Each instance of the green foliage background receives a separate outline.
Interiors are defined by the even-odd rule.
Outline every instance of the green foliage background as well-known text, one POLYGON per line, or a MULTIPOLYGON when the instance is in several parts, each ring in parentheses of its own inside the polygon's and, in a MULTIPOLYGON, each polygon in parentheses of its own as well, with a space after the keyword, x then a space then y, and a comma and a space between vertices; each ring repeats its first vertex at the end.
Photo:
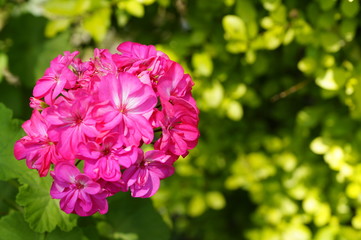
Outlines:
POLYGON ((198 239, 297 240, 361 240, 361 53, 360 43, 361 31, 360 0, 88 0, 0 0, 0 103, 0 164, 0 239, 155 239, 194 240, 198 239), (82 218, 62 213, 48 194, 50 178, 39 179, 36 173, 27 169, 24 161, 16 161, 12 155, 12 144, 23 135, 19 125, 31 115, 28 100, 36 80, 41 77, 50 60, 67 50, 79 50, 85 59, 91 57, 93 47, 114 49, 122 41, 134 41, 154 45, 182 64, 195 81, 194 94, 201 112, 200 121, 201 137, 199 144, 188 157, 177 161, 175 175, 163 181, 159 192, 151 199, 132 199, 124 192, 110 199, 110 209, 107 215, 82 218))

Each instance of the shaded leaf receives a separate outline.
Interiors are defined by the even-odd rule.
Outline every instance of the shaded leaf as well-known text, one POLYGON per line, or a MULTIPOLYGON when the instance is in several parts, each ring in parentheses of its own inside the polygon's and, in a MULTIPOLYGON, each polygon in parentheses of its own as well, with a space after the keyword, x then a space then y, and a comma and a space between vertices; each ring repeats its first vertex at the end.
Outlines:
POLYGON ((109 211, 106 216, 108 222, 113 228, 113 236, 123 236, 123 235, 135 237, 136 234, 139 239, 147 239, 168 240, 170 237, 170 230, 164 222, 158 212, 153 207, 150 199, 133 198, 124 193, 120 193, 108 199, 109 201, 109 211))
POLYGON ((59 200, 55 199, 52 199, 49 192, 51 184, 51 177, 39 178, 38 176, 34 176, 34 183, 30 185, 25 184, 19 188, 19 193, 17 196, 16 200, 18 204, 24 207, 24 215, 27 222, 29 222, 30 226, 34 231, 39 232, 50 232, 54 230, 58 226, 65 231, 69 231, 76 226, 77 220, 77 216, 72 214, 67 214, 60 209, 59 204, 59 200))
POLYGON ((28 170, 24 162, 18 161, 14 158, 13 151, 14 143, 22 136, 23 132, 20 126, 20 121, 12 119, 12 111, 8 109, 0 102, 0 180, 7 180, 21 176, 26 179, 28 175, 27 172, 28 170))
POLYGON ((43 239, 42 234, 34 232, 30 229, 28 225, 23 218, 22 214, 19 212, 13 212, 8 215, 0 219, 0 240, 34 240, 43 239))

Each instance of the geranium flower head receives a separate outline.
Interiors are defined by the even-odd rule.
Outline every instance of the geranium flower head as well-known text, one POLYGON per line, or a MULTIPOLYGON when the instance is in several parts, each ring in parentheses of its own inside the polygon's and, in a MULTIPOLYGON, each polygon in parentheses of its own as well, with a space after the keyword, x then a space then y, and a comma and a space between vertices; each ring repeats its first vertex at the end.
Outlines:
POLYGON ((23 124, 26 135, 14 145, 14 154, 17 159, 26 159, 27 166, 31 169, 36 169, 41 177, 45 177, 53 169, 50 174, 54 181, 49 194, 56 199, 60 199, 60 208, 67 213, 74 213, 84 217, 98 212, 103 214, 108 211, 107 197, 122 192, 130 191, 132 196, 145 198, 153 196, 160 187, 160 181, 174 173, 173 163, 181 156, 185 157, 190 149, 194 148, 199 138, 198 121, 199 112, 191 92, 194 83, 189 75, 185 73, 181 65, 169 59, 167 55, 154 47, 131 42, 126 42, 119 45, 117 49, 120 53, 111 53, 106 49, 94 49, 94 56, 86 61, 76 58, 77 52, 65 52, 50 62, 50 66, 36 84, 33 90, 33 95, 30 99, 30 106, 33 110, 32 117, 23 124), (144 153, 142 149, 154 149, 144 153))

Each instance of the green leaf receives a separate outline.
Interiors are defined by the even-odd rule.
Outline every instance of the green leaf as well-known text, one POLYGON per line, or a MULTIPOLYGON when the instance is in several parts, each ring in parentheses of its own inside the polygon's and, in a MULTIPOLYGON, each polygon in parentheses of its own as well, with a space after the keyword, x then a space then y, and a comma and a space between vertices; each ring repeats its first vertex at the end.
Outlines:
POLYGON ((253 21, 255 20, 257 16, 257 12, 254 6, 254 5, 253 1, 249 0, 237 0, 236 7, 235 11, 237 15, 241 18, 246 22, 253 21))
POLYGON ((264 8, 269 11, 273 11, 277 9, 280 5, 281 4, 281 0, 263 0, 261 1, 262 3, 264 8))
POLYGON ((109 198, 109 212, 105 215, 106 219, 105 219, 112 228, 112 231, 108 229, 109 234, 114 238, 121 236, 129 236, 134 239, 135 235, 140 239, 149 239, 166 240, 170 239, 170 233, 169 229, 162 219, 158 212, 153 207, 150 199, 132 198, 126 193, 119 193, 116 195, 109 198))
POLYGON ((121 1, 118 3, 118 7, 119 9, 123 9, 127 11, 127 12, 133 16, 140 18, 143 17, 144 13, 144 6, 139 2, 135 0, 129 0, 127 1, 121 1))
POLYGON ((224 108, 226 109, 226 113, 228 117, 234 121, 239 121, 243 116, 243 110, 242 106, 238 101, 232 100, 230 101, 225 103, 225 104, 224 108))
POLYGON ((49 0, 51 1, 46 1, 44 5, 44 10, 49 14, 51 14, 59 16, 69 16, 67 17, 80 15, 87 11, 91 5, 91 1, 89 0, 49 0))
POLYGON ((91 36, 95 39, 95 41, 99 43, 100 42, 104 39, 110 24, 110 17, 111 11, 109 7, 103 7, 105 8, 98 9, 91 14, 90 16, 85 18, 84 21, 84 29, 89 32, 91 36))
POLYGON ((54 37, 56 34, 65 30, 70 26, 71 22, 71 20, 67 18, 62 18, 60 19, 55 19, 48 22, 45 29, 45 36, 50 37, 54 37))
POLYGON ((322 32, 320 36, 320 40, 323 47, 327 52, 336 52, 340 50, 342 43, 342 42, 338 35, 332 32, 322 32))
POLYGON ((360 8, 359 0, 342 0, 341 3, 341 12, 342 12, 344 16, 351 18, 355 17, 358 13, 360 8))
POLYGON ((353 40, 356 33, 358 23, 357 19, 353 19, 354 18, 350 19, 345 19, 341 22, 340 27, 340 32, 342 36, 343 36, 346 41, 350 42, 353 40))
POLYGON ((10 208, 13 208, 15 204, 15 199, 17 192, 17 185, 15 181, 13 180, 9 180, 11 181, 0 181, 0 187, 1 191, 0 200, 0 215, 3 215, 9 212, 10 208))
POLYGON ((188 210, 188 214, 193 217, 196 217, 202 215, 207 208, 206 202, 204 197, 203 194, 198 194, 194 196, 193 196, 189 203, 188 210))
MULTIPOLYGON (((19 78, 23 87, 33 88, 35 81, 34 72, 35 70, 34 65, 38 60, 39 52, 41 52, 45 39, 44 34, 44 30, 46 22, 46 19, 41 17, 36 17, 29 14, 22 14, 8 20, 3 30, 0 35, 1 39, 11 39, 11 45, 7 52, 9 60, 8 67, 10 72, 14 75, 19 78)), ((12 101, 19 101, 16 98, 12 101)))
POLYGON ((14 158, 13 150, 15 142, 20 139, 23 134, 20 125, 20 121, 12 119, 12 111, 8 109, 0 102, 0 180, 7 180, 21 176, 25 178, 28 176, 27 172, 28 170, 23 161, 19 161, 14 158))
POLYGON ((234 39, 243 40, 247 40, 247 36, 246 25, 244 21, 239 17, 234 15, 228 15, 223 18, 222 23, 224 29, 226 33, 225 34, 225 39, 227 40, 234 39))
POLYGON ((65 232, 58 229, 58 228, 47 235, 46 240, 83 240, 88 239, 84 237, 84 235, 82 229, 75 227, 74 229, 69 232, 65 232))
POLYGON ((208 192, 205 197, 207 205, 211 208, 217 210, 219 210, 224 208, 226 204, 226 201, 223 194, 221 192, 215 191, 210 191, 212 192, 208 192))
POLYGON ((316 80, 316 84, 323 88, 323 89, 330 90, 337 90, 341 88, 345 83, 346 79, 346 72, 341 68, 332 68, 328 69, 317 77, 316 80))
POLYGON ((8 58, 6 54, 1 52, 0 53, 0 82, 2 81, 5 69, 7 68, 8 62, 8 58))
POLYGON ((211 75, 213 71, 213 64, 211 56, 206 52, 202 52, 204 53, 197 53, 193 54, 192 59, 192 64, 195 69, 195 73, 200 76, 204 76, 207 77, 211 75))
POLYGON ((20 212, 13 212, 8 215, 1 218, 0 221, 0 239, 5 240, 38 240, 43 239, 43 238, 42 234, 36 233, 31 230, 20 212))
POLYGON ((69 231, 76 226, 77 220, 76 215, 71 214, 67 214, 60 209, 59 204, 59 200, 51 198, 49 191, 51 186, 52 180, 50 176, 42 178, 34 176, 34 181, 31 185, 25 184, 19 188, 19 193, 17 196, 16 200, 18 204, 24 207, 24 215, 26 220, 29 224, 32 229, 37 232, 50 232, 54 230, 58 226, 65 231, 69 231))
POLYGON ((325 11, 332 9, 337 1, 338 0, 318 0, 318 2, 322 10, 325 11))

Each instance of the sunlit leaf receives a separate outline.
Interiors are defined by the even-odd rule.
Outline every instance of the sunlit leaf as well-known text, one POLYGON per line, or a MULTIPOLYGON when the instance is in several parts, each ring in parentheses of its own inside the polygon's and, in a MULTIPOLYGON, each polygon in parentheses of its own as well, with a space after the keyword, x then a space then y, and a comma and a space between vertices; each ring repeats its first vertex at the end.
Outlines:
POLYGON ((125 1, 120 1, 118 4, 118 8, 126 10, 128 13, 136 17, 143 17, 144 13, 144 7, 139 1, 135 0, 129 0, 125 1))
POLYGON ((238 101, 232 100, 228 102, 227 103, 225 106, 226 112, 228 117, 233 120, 235 121, 239 121, 243 116, 243 110, 242 106, 238 101))
POLYGON ((0 53, 0 82, 2 81, 5 69, 7 68, 8 62, 8 58, 6 54, 1 52, 0 53))
POLYGON ((206 209, 206 203, 204 197, 200 195, 196 195, 190 200, 188 208, 188 214, 191 216, 195 217, 201 215, 206 209))
POLYGON ((210 87, 205 89, 203 92, 203 98, 205 102, 205 104, 209 107, 214 108, 218 107, 221 103, 223 99, 224 94, 224 90, 220 82, 214 82, 210 87))
POLYGON ((195 74, 197 74, 201 76, 205 76, 207 77, 211 75, 213 71, 213 64, 211 56, 206 52, 202 52, 204 53, 197 53, 193 54, 192 59, 192 65, 194 66, 195 70, 195 74))
POLYGON ((247 34, 245 22, 239 17, 234 15, 228 15, 223 18, 222 23, 223 27, 225 31, 225 39, 229 40, 233 39, 242 40, 247 40, 247 34))
POLYGON ((44 3, 44 10, 50 14, 52 14, 62 16, 74 16, 79 15, 83 13, 88 10, 91 5, 91 0, 51 0, 44 3))
POLYGON ((49 37, 53 37, 58 33, 63 31, 69 27, 71 23, 71 20, 67 18, 62 18, 60 19, 55 19, 47 23, 45 30, 45 36, 49 37))
POLYGON ((213 209, 219 210, 225 207, 226 203, 225 199, 222 193, 215 191, 211 191, 213 192, 208 192, 205 197, 206 198, 206 202, 209 207, 213 209))
POLYGON ((88 31, 93 38, 98 42, 100 42, 104 39, 108 29, 110 22, 110 16, 111 12, 109 7, 103 7, 105 8, 98 9, 95 11, 89 16, 84 19, 84 29, 88 31))

